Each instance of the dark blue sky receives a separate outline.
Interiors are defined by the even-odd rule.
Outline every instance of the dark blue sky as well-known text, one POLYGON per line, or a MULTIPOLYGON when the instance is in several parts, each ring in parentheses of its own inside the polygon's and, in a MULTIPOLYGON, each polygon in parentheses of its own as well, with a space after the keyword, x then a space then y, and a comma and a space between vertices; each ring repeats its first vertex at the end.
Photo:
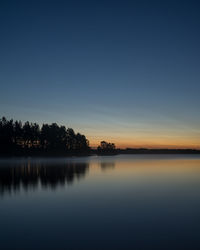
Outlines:
POLYGON ((114 141, 118 146, 139 146, 200 147, 200 118, 199 114, 200 100, 199 96, 200 90, 200 1, 64 1, 39 1, 0 1, 0 8, 0 114, 15 119, 43 122, 57 122, 72 127, 85 134, 89 139, 92 145, 103 139, 114 141))

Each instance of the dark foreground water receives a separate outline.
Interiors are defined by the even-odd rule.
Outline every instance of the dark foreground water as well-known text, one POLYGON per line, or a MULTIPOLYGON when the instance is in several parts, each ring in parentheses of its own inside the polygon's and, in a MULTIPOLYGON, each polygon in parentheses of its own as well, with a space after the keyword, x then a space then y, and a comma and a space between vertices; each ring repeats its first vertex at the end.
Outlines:
POLYGON ((24 249, 28 250, 35 249, 72 249, 76 250, 83 249, 103 250, 122 249, 160 249, 186 249, 191 250, 200 249, 200 156, 134 155, 101 157, 42 159, 20 159, 0 160, 0 249, 24 249))

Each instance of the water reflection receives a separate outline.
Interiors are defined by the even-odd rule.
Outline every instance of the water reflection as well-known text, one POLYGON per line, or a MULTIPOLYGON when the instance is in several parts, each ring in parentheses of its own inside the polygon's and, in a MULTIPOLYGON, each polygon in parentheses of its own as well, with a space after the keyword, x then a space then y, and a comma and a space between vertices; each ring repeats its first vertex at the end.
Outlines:
POLYGON ((101 162, 100 164, 102 172, 103 171, 111 169, 114 169, 115 167, 115 162, 101 162))
POLYGON ((184 249, 193 250, 200 249, 200 241, 199 237, 200 227, 200 157, 194 156, 135 156, 122 155, 122 156, 55 158, 48 159, 40 158, 0 160, 0 219, 1 227, 0 231, 1 249, 77 249, 97 250, 108 249, 163 249, 184 249), (66 188, 57 188, 64 184, 66 188), (6 195, 10 192, 15 195, 6 195), (73 186, 66 186, 73 183, 73 186), (27 189, 28 193, 23 191, 27 189))
POLYGON ((15 161, 0 163, 0 195, 2 195, 6 192, 10 192, 19 190, 22 188, 26 190, 30 188, 36 188, 40 185, 43 188, 49 188, 55 189, 59 185, 63 185, 67 184, 70 185, 76 180, 78 180, 84 177, 88 171, 89 165, 88 163, 71 162, 39 161, 24 160, 20 161, 15 162, 15 161))

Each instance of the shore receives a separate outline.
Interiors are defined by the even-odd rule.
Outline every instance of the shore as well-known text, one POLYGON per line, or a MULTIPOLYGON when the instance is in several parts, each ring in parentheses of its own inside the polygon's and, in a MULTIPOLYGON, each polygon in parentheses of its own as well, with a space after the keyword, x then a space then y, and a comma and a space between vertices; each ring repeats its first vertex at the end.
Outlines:
POLYGON ((39 152, 25 153, 25 154, 17 152, 13 152, 5 154, 0 154, 0 158, 15 157, 81 157, 85 156, 85 157, 94 155, 101 156, 107 156, 123 154, 200 154, 200 150, 192 149, 148 149, 142 148, 144 149, 118 149, 111 151, 99 151, 95 149, 91 149, 89 152, 73 152, 68 153, 60 152, 46 152, 48 153, 39 152))

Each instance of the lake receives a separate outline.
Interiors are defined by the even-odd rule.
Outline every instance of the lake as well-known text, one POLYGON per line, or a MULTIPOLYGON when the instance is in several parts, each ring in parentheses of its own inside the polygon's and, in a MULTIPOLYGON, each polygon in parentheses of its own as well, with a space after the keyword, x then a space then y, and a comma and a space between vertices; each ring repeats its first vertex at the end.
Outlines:
POLYGON ((88 249, 98 250, 111 249, 160 249, 186 249, 191 250, 200 249, 200 156, 196 155, 118 155, 116 156, 97 156, 73 158, 18 158, 0 160, 0 249, 67 249, 71 250, 88 249))

